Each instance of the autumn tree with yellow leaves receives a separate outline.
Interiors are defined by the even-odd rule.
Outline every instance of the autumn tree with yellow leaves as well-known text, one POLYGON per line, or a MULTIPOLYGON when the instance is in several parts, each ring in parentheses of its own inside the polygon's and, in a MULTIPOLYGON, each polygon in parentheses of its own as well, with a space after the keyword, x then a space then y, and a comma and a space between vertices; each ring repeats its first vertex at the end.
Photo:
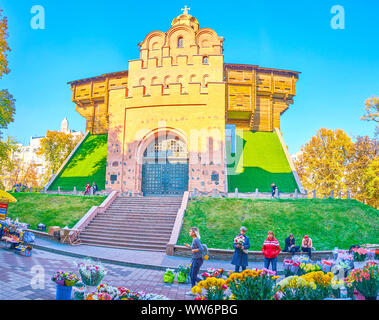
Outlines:
POLYGON ((305 189, 310 191, 315 189, 318 195, 324 197, 330 195, 331 190, 337 191, 346 189, 345 183, 346 167, 352 154, 354 149, 354 145, 349 136, 341 129, 333 130, 321 128, 313 138, 301 148, 301 153, 295 164, 297 171, 305 189))
POLYGON ((58 131, 47 131, 46 137, 41 140, 40 148, 37 154, 43 156, 48 165, 47 175, 50 176, 58 171, 59 168, 77 144, 81 138, 81 136, 75 136, 58 131))
POLYGON ((301 148, 301 153, 295 164, 297 171, 305 189, 311 191, 315 189, 319 197, 329 197, 333 189, 335 193, 342 191, 346 197, 347 190, 350 190, 352 197, 362 202, 377 208, 379 207, 379 158, 378 141, 367 136, 361 137, 357 137, 355 143, 342 129, 330 130, 332 129, 321 128, 313 138, 301 148))

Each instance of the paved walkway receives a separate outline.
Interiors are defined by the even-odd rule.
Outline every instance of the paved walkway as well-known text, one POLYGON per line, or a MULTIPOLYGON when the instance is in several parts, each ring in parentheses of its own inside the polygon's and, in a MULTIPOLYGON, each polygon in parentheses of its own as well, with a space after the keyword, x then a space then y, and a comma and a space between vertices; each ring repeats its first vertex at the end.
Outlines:
MULTIPOLYGON (((32 257, 25 257, 8 250, 0 248, 0 300, 55 300, 56 288, 55 283, 51 281, 51 276, 59 269, 70 272, 74 272, 78 273, 77 263, 82 261, 83 259, 62 255, 34 248, 32 257), (39 282, 43 287, 37 287, 32 284, 32 278, 36 276, 37 272, 42 275, 43 282, 39 282)), ((162 278, 164 271, 121 266, 117 265, 103 263, 108 272, 102 282, 114 286, 123 286, 135 291, 144 291, 164 295, 169 298, 177 300, 192 299, 184 293, 191 289, 189 284, 164 284, 162 278)))
MULTIPOLYGON (((89 257, 100 260, 105 263, 119 264, 119 265, 152 269, 164 270, 167 268, 175 268, 182 264, 189 264, 192 260, 189 258, 169 256, 163 252, 130 250, 86 245, 73 246, 59 243, 55 241, 36 238, 35 247, 43 250, 47 250, 51 252, 79 257, 89 257)), ((204 261, 201 271, 206 271, 206 269, 211 267, 216 268, 222 268, 228 271, 230 270, 234 270, 234 266, 229 261, 213 260, 204 261)), ((263 263, 257 262, 249 262, 249 268, 263 268, 263 263)), ((279 272, 283 270, 283 265, 279 262, 277 267, 279 272)))

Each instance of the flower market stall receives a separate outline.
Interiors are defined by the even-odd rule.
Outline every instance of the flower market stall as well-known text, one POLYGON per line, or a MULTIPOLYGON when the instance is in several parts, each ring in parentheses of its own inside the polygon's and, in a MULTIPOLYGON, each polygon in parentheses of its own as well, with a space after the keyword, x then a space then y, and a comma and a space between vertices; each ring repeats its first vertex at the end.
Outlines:
POLYGON ((168 298, 162 295, 155 294, 142 291, 134 291, 122 286, 115 287, 102 282, 107 273, 106 268, 99 262, 95 262, 91 260, 87 260, 78 264, 78 274, 71 272, 57 271, 50 279, 56 283, 56 300, 71 300, 72 298, 75 300, 167 300, 168 298))
POLYGON ((1 239, 4 243, 4 247, 8 249, 15 250, 15 252, 25 256, 31 256, 35 237, 33 233, 29 231, 26 231, 28 225, 24 223, 19 223, 17 219, 14 222, 11 218, 7 218, 4 220, 0 220, 0 233, 1 239))

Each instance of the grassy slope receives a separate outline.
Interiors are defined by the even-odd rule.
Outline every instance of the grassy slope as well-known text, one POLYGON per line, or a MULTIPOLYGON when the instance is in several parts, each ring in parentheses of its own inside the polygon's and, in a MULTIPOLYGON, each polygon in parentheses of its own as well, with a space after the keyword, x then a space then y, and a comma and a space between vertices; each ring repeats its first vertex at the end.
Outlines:
POLYGON ((262 192, 271 192, 270 184, 274 181, 281 192, 293 192, 297 187, 297 185, 279 139, 275 132, 256 132, 237 130, 236 135, 236 144, 243 144, 243 154, 231 155, 229 146, 227 146, 228 166, 228 186, 229 192, 234 192, 236 187, 242 192, 254 192, 257 187, 262 192))
POLYGON ((191 201, 188 206, 178 244, 182 244, 189 241, 188 230, 191 226, 199 227, 203 242, 212 248, 232 249, 233 240, 242 225, 247 227, 253 250, 260 250, 268 230, 273 230, 283 250, 284 240, 290 232, 294 234, 297 244, 301 244, 302 237, 307 234, 313 239, 314 247, 318 250, 327 250, 336 247, 347 249, 353 244, 374 243, 379 243, 379 211, 354 200, 309 199, 299 200, 261 200, 239 199, 209 199, 197 201, 191 201))
POLYGON ((106 197, 102 196, 93 196, 89 197, 65 195, 56 195, 33 193, 14 193, 12 194, 18 201, 18 203, 9 203, 8 216, 14 218, 18 217, 20 222, 28 223, 31 225, 31 229, 36 229, 38 223, 42 223, 48 226, 57 226, 64 227, 67 225, 72 228, 92 206, 96 206, 102 203, 106 197))
POLYGON ((70 191, 76 186, 78 190, 84 190, 85 185, 89 182, 91 185, 94 180, 97 184, 100 191, 105 189, 106 162, 107 150, 107 135, 92 135, 86 139, 60 174, 50 187, 49 190, 57 190, 60 185, 61 190, 70 191))

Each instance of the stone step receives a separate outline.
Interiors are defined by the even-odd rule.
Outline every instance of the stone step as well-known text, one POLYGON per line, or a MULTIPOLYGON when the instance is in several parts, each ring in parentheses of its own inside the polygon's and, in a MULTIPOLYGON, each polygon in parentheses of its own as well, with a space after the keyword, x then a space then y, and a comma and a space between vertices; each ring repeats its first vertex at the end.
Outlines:
MULTIPOLYGON (((134 227, 122 226, 111 227, 107 226, 105 227, 102 225, 95 225, 89 224, 85 230, 95 231, 100 232, 129 232, 136 233, 136 229, 134 227)), ((158 232, 156 231, 162 232, 166 232, 170 234, 172 230, 172 226, 158 227, 160 226, 151 226, 149 227, 147 226, 143 228, 144 232, 158 232)))
MULTIPOLYGON (((136 228, 148 229, 149 224, 143 223, 124 223, 120 224, 114 223, 109 223, 105 224, 102 222, 94 221, 89 224, 89 226, 99 226, 105 228, 116 229, 122 227, 131 229, 136 228)), ((151 228, 152 229, 172 229, 173 224, 168 224, 162 223, 164 224, 159 223, 155 223, 151 228)))
MULTIPOLYGON (((153 239, 160 239, 168 241, 171 235, 170 233, 152 233, 154 232, 148 233, 144 232, 142 237, 147 240, 153 239)), ((111 234, 113 233, 107 231, 101 230, 86 229, 86 230, 81 233, 80 234, 80 235, 101 236, 105 234, 111 234)), ((120 231, 116 233, 114 233, 118 236, 121 236, 126 238, 124 239, 132 238, 141 237, 141 234, 131 231, 120 231)))
POLYGON ((106 209, 117 209, 136 210, 151 210, 149 211, 158 210, 162 210, 162 209, 174 211, 178 211, 180 207, 180 205, 171 206, 159 205, 152 206, 146 205, 138 205, 120 204, 112 204, 106 209))
POLYGON ((177 215, 162 215, 138 214, 133 214, 131 213, 127 214, 103 214, 100 216, 95 218, 103 220, 105 219, 114 220, 123 220, 121 221, 132 219, 132 220, 139 219, 144 220, 148 219, 159 220, 163 219, 166 220, 175 220, 176 216, 177 215))
POLYGON ((144 244, 136 245, 131 245, 125 244, 115 243, 111 241, 98 241, 86 240, 82 240, 81 243, 87 245, 99 246, 113 248, 117 248, 134 250, 151 251, 162 251, 162 252, 166 251, 166 246, 156 245, 148 244, 150 245, 142 245, 144 244))
POLYGON ((128 234, 118 233, 114 234, 106 233, 101 234, 88 231, 84 231, 84 232, 80 234, 80 238, 85 239, 101 239, 124 242, 131 243, 137 242, 148 243, 160 243, 167 244, 170 238, 169 236, 158 236, 154 234, 149 235, 144 233, 143 238, 141 241, 141 234, 128 234))
POLYGON ((155 245, 163 246, 167 245, 168 240, 156 240, 158 239, 150 240, 142 240, 137 238, 131 239, 124 239, 113 237, 107 236, 109 235, 101 236, 93 236, 84 234, 80 234, 80 239, 83 241, 87 240, 92 241, 113 242, 113 243, 135 245, 141 244, 148 245, 152 244, 155 245))
POLYGON ((116 212, 135 213, 150 213, 154 214, 159 213, 164 213, 177 214, 178 210, 164 209, 143 209, 125 208, 109 208, 105 211, 108 212, 116 212))
POLYGON ((106 217, 100 217, 96 218, 96 221, 107 222, 112 222, 125 223, 136 222, 140 221, 141 223, 144 222, 149 221, 153 222, 153 221, 165 223, 174 223, 175 219, 175 217, 144 217, 138 216, 140 217, 131 216, 133 217, 128 216, 124 217, 110 217, 104 216, 106 217))
POLYGON ((122 211, 108 210, 103 213, 98 215, 98 216, 107 215, 127 215, 146 216, 150 215, 153 216, 175 216, 177 215, 176 211, 175 213, 171 212, 150 212, 148 211, 144 212, 122 211))

